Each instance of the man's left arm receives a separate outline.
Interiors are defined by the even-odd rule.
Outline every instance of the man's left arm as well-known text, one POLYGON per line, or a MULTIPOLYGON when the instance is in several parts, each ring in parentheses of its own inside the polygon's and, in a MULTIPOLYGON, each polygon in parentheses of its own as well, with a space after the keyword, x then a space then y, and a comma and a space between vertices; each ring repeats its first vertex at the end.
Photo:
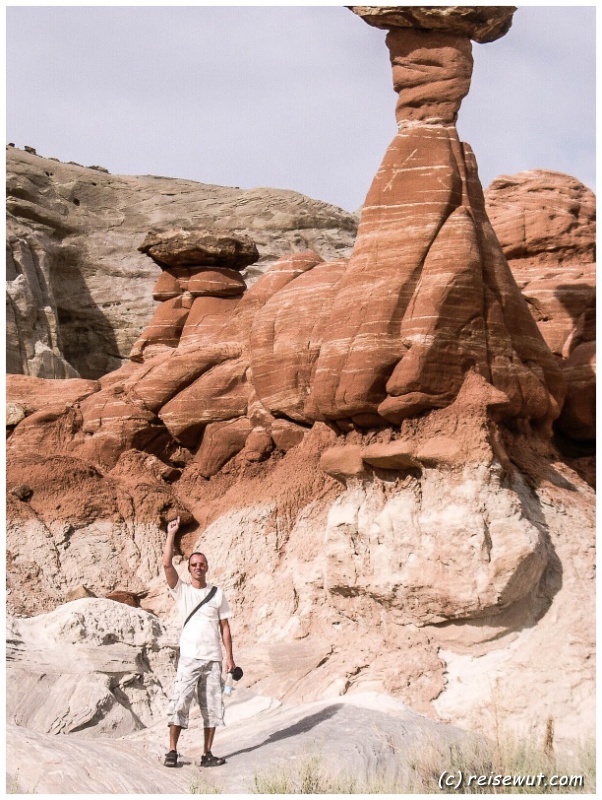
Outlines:
POLYGON ((235 664, 233 656, 232 643, 232 638, 228 619, 220 619, 220 626, 222 639, 226 653, 226 673, 230 672, 235 668, 235 664))

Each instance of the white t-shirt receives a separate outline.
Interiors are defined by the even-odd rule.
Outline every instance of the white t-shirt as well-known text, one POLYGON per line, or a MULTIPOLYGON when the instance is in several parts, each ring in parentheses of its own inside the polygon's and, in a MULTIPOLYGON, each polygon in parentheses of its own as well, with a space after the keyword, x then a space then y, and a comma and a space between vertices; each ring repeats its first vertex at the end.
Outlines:
MULTIPOLYGON (((228 603, 221 589, 217 588, 216 594, 196 612, 182 630, 180 641, 180 656, 199 659, 207 661, 223 661, 219 620, 231 618, 231 611, 228 603)), ((170 592, 176 601, 180 615, 182 624, 193 610, 207 595, 212 588, 212 584, 207 584, 206 588, 196 589, 189 583, 178 580, 176 585, 170 592)))

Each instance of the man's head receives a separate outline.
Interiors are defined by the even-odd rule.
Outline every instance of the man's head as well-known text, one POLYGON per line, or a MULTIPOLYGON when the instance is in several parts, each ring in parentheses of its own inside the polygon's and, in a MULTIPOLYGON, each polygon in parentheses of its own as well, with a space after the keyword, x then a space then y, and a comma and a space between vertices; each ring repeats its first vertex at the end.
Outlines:
POLYGON ((208 569, 208 562, 206 557, 203 553, 194 551, 190 556, 188 560, 188 569, 192 576, 197 576, 204 575, 208 569))

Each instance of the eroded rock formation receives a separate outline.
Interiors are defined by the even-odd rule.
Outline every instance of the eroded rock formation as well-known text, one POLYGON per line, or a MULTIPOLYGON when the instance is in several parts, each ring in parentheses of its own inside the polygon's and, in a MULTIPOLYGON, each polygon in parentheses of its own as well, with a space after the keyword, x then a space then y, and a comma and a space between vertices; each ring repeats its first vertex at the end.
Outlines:
POLYGON ((567 385, 567 395, 556 427, 572 440, 595 440, 595 223, 596 207, 594 194, 577 180, 557 172, 533 170, 513 176, 499 176, 486 191, 487 210, 513 274, 550 349, 559 358, 567 385))
POLYGON ((155 262, 157 312, 134 346, 131 361, 97 381, 67 381, 68 401, 25 375, 12 382, 8 485, 9 609, 28 614, 50 609, 82 584, 99 597, 127 592, 146 609, 165 616, 169 603, 159 565, 164 521, 180 514, 186 527, 180 543, 184 555, 198 545, 208 554, 213 578, 233 601, 240 661, 252 665, 252 688, 259 694, 300 703, 364 690, 394 694, 422 713, 484 727, 494 705, 513 726, 540 737, 549 715, 555 717, 557 737, 569 739, 577 720, 581 731, 593 730, 593 714, 585 699, 592 687, 593 491, 563 462, 552 441, 552 425, 563 409, 566 386, 560 352, 551 350, 518 287, 487 214, 474 157, 457 135, 455 120, 472 72, 471 37, 485 41, 505 33, 512 10, 447 8, 376 10, 390 49, 399 129, 369 190, 352 255, 327 261, 314 249, 281 256, 248 290, 237 280, 240 255, 253 247, 236 233, 224 237, 205 226, 152 230, 141 247, 155 262), (579 691, 561 689, 566 674, 579 691))
POLYGON ((348 254, 358 225, 354 215, 327 204, 290 191, 258 188, 244 190, 163 177, 112 175, 102 168, 68 164, 13 147, 7 147, 7 372, 47 378, 98 378, 123 364, 155 307, 151 292, 157 276, 153 263, 137 250, 148 230, 179 228, 187 230, 210 229, 214 235, 250 234, 259 251, 258 260, 243 272, 249 284, 269 265, 286 253, 311 247, 328 259, 348 254))
POLYGON ((7 707, 9 718, 17 725, 44 733, 58 733, 85 736, 101 734, 122 736, 153 724, 160 713, 158 699, 163 700, 170 681, 176 654, 176 643, 173 636, 155 616, 110 600, 80 599, 69 603, 42 617, 9 619, 7 657, 7 679, 11 686, 7 707))

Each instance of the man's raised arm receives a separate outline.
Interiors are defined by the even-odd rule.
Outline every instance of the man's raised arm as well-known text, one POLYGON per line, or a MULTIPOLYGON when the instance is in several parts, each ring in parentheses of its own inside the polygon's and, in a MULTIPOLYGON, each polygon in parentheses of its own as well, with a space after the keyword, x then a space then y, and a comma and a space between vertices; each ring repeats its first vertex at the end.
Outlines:
POLYGON ((167 523, 167 535, 163 555, 163 566, 167 582, 170 588, 174 589, 179 579, 178 574, 172 563, 173 557, 175 537, 180 525, 180 517, 167 523))

